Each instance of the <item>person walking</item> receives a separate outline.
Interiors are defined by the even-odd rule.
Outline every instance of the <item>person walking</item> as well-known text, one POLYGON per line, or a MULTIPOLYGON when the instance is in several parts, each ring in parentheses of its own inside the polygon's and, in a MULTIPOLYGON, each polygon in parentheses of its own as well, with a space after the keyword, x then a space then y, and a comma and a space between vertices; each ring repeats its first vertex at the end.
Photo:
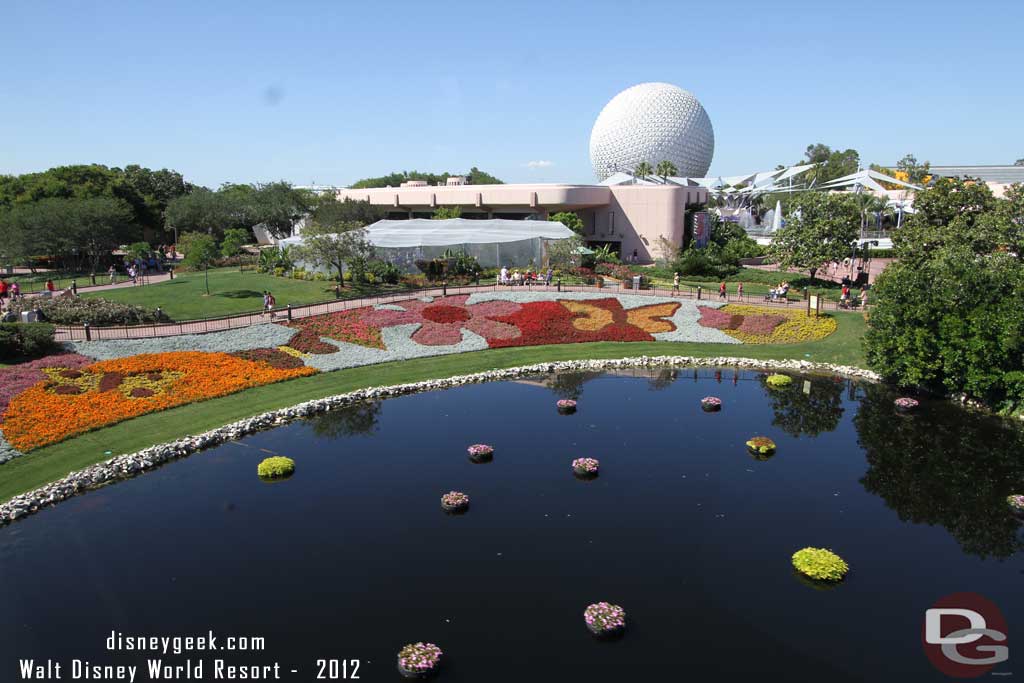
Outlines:
POLYGON ((848 304, 849 300, 850 290, 848 285, 844 284, 841 290, 840 307, 844 308, 848 308, 848 304))
POLYGON ((10 298, 12 302, 21 299, 21 293, 20 286, 18 282, 12 282, 9 287, 10 298))
POLYGON ((719 299, 727 299, 726 285, 725 281, 721 281, 719 288, 719 299))
POLYGON ((275 315, 274 310, 276 304, 276 300, 274 296, 268 290, 267 295, 267 309, 270 315, 271 320, 273 320, 275 315))
MULTIPOLYGON (((269 308, 269 291, 264 290, 262 299, 263 305, 263 313, 264 315, 268 312, 269 308)), ((336 295, 338 292, 338 287, 336 287, 336 295)))
POLYGON ((862 285, 859 296, 860 300, 861 309, 866 311, 868 295, 867 290, 867 285, 862 285))
POLYGON ((116 267, 112 264, 108 270, 109 281, 110 285, 116 285, 116 275, 117 274, 116 267))
POLYGON ((45 284, 46 290, 52 294, 55 290, 55 286, 52 280, 53 279, 48 279, 45 284))
POLYGON ((6 300, 8 293, 8 283, 4 279, 0 278, 0 307, 1 309, 6 302, 6 300))
POLYGON ((742 300, 743 294, 743 284, 744 283, 740 282, 737 285, 737 297, 742 300))
POLYGON ((673 296, 678 295, 679 291, 680 283, 680 277, 678 272, 675 271, 673 281, 673 291, 674 289, 673 296))

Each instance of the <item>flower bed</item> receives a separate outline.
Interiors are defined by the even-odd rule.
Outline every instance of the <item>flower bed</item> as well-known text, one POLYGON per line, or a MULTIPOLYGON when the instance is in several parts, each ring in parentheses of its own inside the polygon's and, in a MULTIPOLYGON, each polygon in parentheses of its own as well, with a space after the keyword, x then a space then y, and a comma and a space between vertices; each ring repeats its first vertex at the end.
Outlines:
POLYGON ((584 619, 588 629, 596 635, 603 636, 615 634, 622 631, 625 626, 625 612, 623 607, 606 602, 600 602, 589 605, 584 612, 584 619))
POLYGON ((258 464, 257 473, 260 478, 269 479, 277 479, 289 477, 295 472, 295 465, 294 460, 283 456, 274 456, 265 459, 258 464))
POLYGON ((492 459, 494 451, 493 447, 483 444, 475 444, 468 447, 467 451, 471 460, 475 462, 484 462, 492 459))
POLYGON ((469 506, 470 500, 469 496, 464 493, 456 491, 452 491, 445 494, 441 497, 441 508, 447 512, 463 512, 467 510, 469 506))
POLYGON ((746 445, 750 453, 759 459, 766 459, 775 454, 776 449, 776 445, 770 438, 761 436, 755 436, 747 441, 746 445))
POLYGON ((176 352, 160 354, 148 354, 78 366, 77 376, 63 376, 55 367, 46 379, 21 392, 11 400, 3 416, 4 437, 13 446, 22 452, 60 441, 69 437, 140 415, 236 392, 240 390, 315 373, 311 368, 276 369, 265 361, 250 361, 223 353, 176 352), (133 393, 139 387, 153 392, 133 393))
POLYGON ((720 410, 722 406, 722 402, 720 398, 708 396, 701 399, 701 406, 704 411, 709 412, 715 412, 720 410))
POLYGON ((556 402, 557 409, 560 414, 568 414, 575 413, 577 409, 577 403, 575 400, 567 399, 561 399, 556 402))
POLYGON ((572 468, 574 473, 578 476, 591 478, 596 477, 599 473, 600 464, 598 460, 593 458, 577 458, 572 461, 572 468))
POLYGON ((307 353, 316 354, 327 354, 337 352, 337 347, 320 341, 322 337, 372 348, 384 349, 380 327, 370 324, 365 317, 366 309, 355 309, 304 318, 290 323, 290 327, 300 331, 288 342, 288 346, 307 353))
POLYGON ((443 652, 437 645, 430 643, 417 642, 403 647, 399 652, 397 658, 398 669, 403 676, 415 678, 422 678, 434 672, 439 665, 443 652))
POLYGON ((831 582, 841 581, 846 575, 849 569, 848 565, 841 557, 826 549, 807 547, 796 552, 792 557, 792 563, 795 569, 803 575, 813 580, 831 582))
POLYGON ((76 353, 65 353, 45 357, 34 361, 23 363, 7 368, 0 368, 0 424, 2 424, 5 411, 12 400, 22 392, 45 379, 44 369, 73 370, 84 367, 94 362, 91 358, 76 353))
POLYGON ((801 343, 825 338, 837 329, 836 320, 830 316, 808 317, 804 309, 778 309, 738 304, 730 304, 718 309, 706 306, 698 307, 701 315, 699 325, 720 330, 743 343, 762 344, 801 343))

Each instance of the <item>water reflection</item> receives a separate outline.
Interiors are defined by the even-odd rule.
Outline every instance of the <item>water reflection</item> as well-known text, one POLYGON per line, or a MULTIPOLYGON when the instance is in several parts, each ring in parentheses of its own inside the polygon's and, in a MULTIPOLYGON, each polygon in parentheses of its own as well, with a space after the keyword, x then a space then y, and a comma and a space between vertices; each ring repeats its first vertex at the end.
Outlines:
POLYGON ((762 375, 759 379, 771 404, 774 416, 772 424, 778 427, 788 434, 797 437, 803 435, 813 437, 825 432, 830 432, 836 429, 844 413, 842 397, 845 381, 829 379, 813 380, 797 378, 790 386, 779 388, 769 388, 766 383, 767 375, 762 375))
POLYGON ((860 444, 866 451, 868 469, 860 481, 866 490, 881 497, 904 521, 943 526, 957 541, 965 552, 984 557, 1008 558, 1024 546, 1018 536, 1021 524, 1009 511, 1004 498, 1024 483, 1024 434, 998 419, 969 414, 954 405, 937 401, 928 403, 920 413, 912 417, 901 417, 894 413, 892 392, 884 386, 867 385, 854 421, 860 444))
POLYGON ((310 420, 313 431, 317 436, 328 438, 335 438, 349 436, 371 434, 377 431, 381 406, 380 402, 366 402, 331 410, 310 420))
POLYGON ((583 385, 588 381, 595 379, 601 375, 601 373, 591 372, 572 372, 570 373, 561 373, 553 374, 545 380, 545 384, 555 395, 558 399, 564 399, 579 400, 582 395, 583 389, 583 385))

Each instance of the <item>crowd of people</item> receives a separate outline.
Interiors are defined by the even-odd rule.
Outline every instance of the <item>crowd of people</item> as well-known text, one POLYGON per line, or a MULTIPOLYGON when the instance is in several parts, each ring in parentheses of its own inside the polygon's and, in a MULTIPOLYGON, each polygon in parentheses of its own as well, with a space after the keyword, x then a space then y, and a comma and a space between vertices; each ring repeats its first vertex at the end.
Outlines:
POLYGON ((539 284, 542 282, 547 285, 551 285, 553 278, 553 269, 549 267, 544 275, 531 269, 527 269, 522 272, 516 269, 510 271, 507 266, 503 266, 498 275, 498 284, 511 286, 539 284))

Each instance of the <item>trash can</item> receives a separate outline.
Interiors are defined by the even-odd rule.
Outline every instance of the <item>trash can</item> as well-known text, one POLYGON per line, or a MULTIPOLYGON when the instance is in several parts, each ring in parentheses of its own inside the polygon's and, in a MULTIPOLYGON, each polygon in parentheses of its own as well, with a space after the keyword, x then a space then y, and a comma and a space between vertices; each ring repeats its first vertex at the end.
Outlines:
POLYGON ((633 290, 635 291, 640 289, 641 275, 635 275, 632 279, 633 290))
POLYGON ((37 317, 35 311, 21 311, 21 322, 26 323, 32 323, 37 322, 37 317))

